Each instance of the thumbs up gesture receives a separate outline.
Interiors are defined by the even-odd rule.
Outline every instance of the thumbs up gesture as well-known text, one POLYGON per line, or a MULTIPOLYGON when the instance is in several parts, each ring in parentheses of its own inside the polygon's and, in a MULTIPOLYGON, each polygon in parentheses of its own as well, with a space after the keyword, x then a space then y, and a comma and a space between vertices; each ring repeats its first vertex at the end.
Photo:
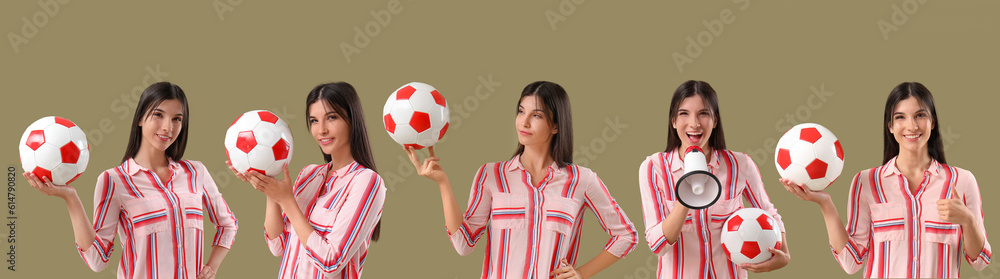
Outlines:
POLYGON ((942 199, 937 201, 937 208, 939 216, 942 220, 953 223, 965 226, 971 223, 973 218, 971 212, 961 199, 961 195, 957 192, 957 187, 952 187, 952 194, 950 199, 942 199))

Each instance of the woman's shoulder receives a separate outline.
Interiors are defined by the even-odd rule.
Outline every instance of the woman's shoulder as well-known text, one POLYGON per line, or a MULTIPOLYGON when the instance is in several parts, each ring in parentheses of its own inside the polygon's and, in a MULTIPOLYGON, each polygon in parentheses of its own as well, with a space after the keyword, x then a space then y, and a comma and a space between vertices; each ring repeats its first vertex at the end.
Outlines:
POLYGON ((656 166, 663 165, 664 160, 669 160, 668 156, 669 152, 656 152, 649 155, 645 158, 644 159, 641 165, 644 165, 653 164, 656 166))
POLYGON ((938 171, 946 171, 950 168, 960 180, 963 177, 970 178, 974 179, 974 176, 972 172, 966 169, 957 166, 944 164, 940 164, 941 169, 938 171))

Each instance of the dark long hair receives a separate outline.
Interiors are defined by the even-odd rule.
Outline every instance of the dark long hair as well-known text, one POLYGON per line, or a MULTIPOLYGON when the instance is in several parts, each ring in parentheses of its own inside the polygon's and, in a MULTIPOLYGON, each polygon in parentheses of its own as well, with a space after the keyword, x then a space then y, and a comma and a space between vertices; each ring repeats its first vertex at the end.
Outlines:
POLYGON ((889 129, 896 106, 902 101, 911 97, 915 98, 922 107, 931 113, 933 129, 932 127, 928 142, 928 152, 931 158, 943 164, 946 164, 943 143, 939 129, 939 123, 932 94, 925 86, 917 82, 904 82, 895 87, 890 93, 887 99, 885 107, 883 126, 884 131, 883 136, 884 147, 883 164, 887 163, 899 154, 899 144, 891 133, 889 129))
MULTIPOLYGON (((361 165, 378 173, 369 142, 362 106, 359 98, 353 86, 345 82, 334 82, 318 85, 309 92, 306 102, 306 124, 309 128, 310 105, 322 101, 344 119, 348 123, 350 132, 349 138, 350 150, 352 158, 361 165)), ((372 233, 371 240, 378 241, 380 234, 380 220, 376 225, 372 233)), ((332 155, 323 153, 324 159, 327 163, 332 162, 332 155)))
POLYGON ((708 143, 713 150, 725 150, 726 146, 718 99, 716 92, 707 82, 702 81, 688 80, 680 85, 675 91, 672 98, 669 110, 668 137, 666 148, 664 152, 668 152, 681 146, 681 141, 673 124, 677 116, 681 102, 685 99, 696 95, 701 96, 705 103, 705 106, 710 108, 713 115, 714 115, 716 124, 711 133, 708 143))
MULTIPOLYGON (((572 163, 573 155, 573 138, 571 108, 569 98, 565 90, 559 85, 555 83, 546 81, 537 81, 528 85, 524 88, 516 105, 520 105, 521 100, 528 96, 535 96, 541 103, 541 107, 548 120, 550 125, 556 125, 557 132, 552 139, 549 148, 550 154, 557 166, 561 168, 572 163)), ((523 154, 525 148, 523 144, 518 143, 516 151, 512 157, 523 154)))
POLYGON ((186 96, 182 89, 178 86, 169 82, 158 82, 149 86, 142 92, 135 111, 132 123, 128 143, 122 161, 123 163, 137 155, 142 142, 142 130, 139 123, 151 115, 149 113, 165 100, 177 100, 181 103, 183 107, 182 128, 174 143, 169 146, 165 151, 165 155, 174 161, 180 161, 185 151, 188 135, 190 114, 187 101, 186 96))

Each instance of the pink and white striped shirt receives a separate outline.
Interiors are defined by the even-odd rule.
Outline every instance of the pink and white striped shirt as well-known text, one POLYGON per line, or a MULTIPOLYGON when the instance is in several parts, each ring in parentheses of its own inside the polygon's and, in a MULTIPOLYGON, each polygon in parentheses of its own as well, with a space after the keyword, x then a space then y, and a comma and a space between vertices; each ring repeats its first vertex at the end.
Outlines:
POLYGON ((327 175, 330 164, 306 166, 299 174, 294 184, 294 194, 299 207, 314 229, 306 243, 301 243, 292 225, 284 215, 284 231, 278 238, 270 239, 265 236, 268 246, 273 255, 282 257, 278 278, 360 278, 370 243, 370 238, 375 226, 380 219, 386 191, 382 179, 378 174, 355 161, 327 175))
POLYGON ((603 249, 622 259, 634 248, 637 237, 634 227, 597 175, 588 168, 570 164, 560 169, 554 162, 548 169, 546 177, 536 186, 531 185, 530 175, 517 156, 508 161, 484 164, 477 172, 471 190, 469 204, 459 231, 448 234, 459 255, 466 255, 470 253, 482 235, 486 233, 488 250, 483 263, 482 278, 550 278, 549 273, 559 266, 559 261, 565 259, 571 265, 576 266, 583 218, 585 208, 590 208, 594 212, 605 231, 612 236, 603 249))
POLYGON ((97 272, 105 268, 111 255, 116 231, 121 238, 123 253, 116 278, 195 278, 206 260, 203 256, 203 217, 206 213, 217 229, 211 245, 231 248, 237 232, 237 220, 230 210, 205 166, 201 162, 185 160, 178 162, 169 160, 170 178, 164 182, 154 173, 129 159, 119 166, 105 171, 99 176, 94 195, 94 226, 96 237, 92 245, 83 249, 77 247, 80 254, 90 268, 97 272))
POLYGON ((958 278, 961 255, 977 270, 982 270, 990 261, 991 249, 987 240, 983 250, 976 255, 965 255, 962 240, 962 226, 939 219, 936 201, 953 197, 952 189, 957 187, 957 191, 974 216, 979 228, 984 228, 982 206, 979 188, 975 178, 969 171, 934 161, 924 173, 924 179, 916 193, 910 192, 906 178, 897 169, 894 157, 885 165, 859 172, 853 179, 849 194, 847 232, 849 236, 848 244, 838 249, 831 247, 835 257, 846 272, 853 274, 864 266, 864 278, 908 278, 958 278))
POLYGON ((747 278, 747 272, 730 261, 725 254, 720 240, 724 222, 736 211, 743 208, 743 200, 747 200, 752 207, 763 209, 776 220, 783 234, 785 230, 780 216, 767 195, 757 167, 751 158, 745 154, 726 150, 714 150, 709 160, 709 171, 716 176, 723 185, 719 200, 713 205, 705 209, 697 210, 690 210, 677 239, 666 239, 662 229, 662 224, 677 202, 674 189, 676 181, 684 174, 683 163, 676 149, 669 152, 661 152, 649 155, 639 167, 639 184, 643 207, 646 240, 650 248, 659 258, 656 274, 658 278, 747 278))

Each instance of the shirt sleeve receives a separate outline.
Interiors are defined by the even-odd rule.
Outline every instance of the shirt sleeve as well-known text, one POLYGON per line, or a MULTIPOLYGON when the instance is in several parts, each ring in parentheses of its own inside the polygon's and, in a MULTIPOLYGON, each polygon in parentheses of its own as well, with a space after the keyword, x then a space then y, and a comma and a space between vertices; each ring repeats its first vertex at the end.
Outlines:
POLYGON ((203 204, 207 210, 211 221, 215 226, 216 232, 213 238, 212 245, 226 248, 230 248, 234 242, 238 227, 238 222, 235 216, 230 209, 206 167, 201 162, 197 163, 200 176, 200 183, 203 192, 202 199, 203 204))
POLYGON ((977 181, 973 175, 969 172, 962 173, 966 175, 959 177, 957 183, 962 200, 971 211, 980 231, 976 232, 984 237, 984 246, 978 255, 969 255, 965 252, 965 258, 972 267, 977 270, 982 270, 990 263, 991 251, 991 247, 986 236, 982 206, 982 201, 977 181))
POLYGON ((747 184, 746 190, 743 194, 745 200, 749 202, 752 207, 761 209, 768 213, 776 222, 781 232, 785 233, 785 228, 781 217, 778 213, 776 208, 770 200, 765 189, 757 166, 750 156, 745 155, 740 156, 746 160, 742 164, 744 172, 742 174, 747 184))
POLYGON ((605 250, 619 258, 623 258, 633 250, 637 241, 637 233, 634 226, 612 196, 602 181, 595 173, 591 172, 588 186, 585 191, 585 197, 586 204, 595 214, 598 218, 601 225, 605 232, 612 236, 604 247, 605 250))
POLYGON ((121 204, 119 200, 115 195, 115 190, 116 186, 108 171, 99 175, 94 192, 94 222, 93 227, 96 233, 96 236, 91 246, 83 248, 77 246, 78 251, 89 268, 96 272, 102 271, 107 266, 109 258, 112 254, 114 241, 121 211, 121 204))
POLYGON ((306 252, 314 265, 325 273, 333 273, 340 272, 363 245, 368 242, 376 225, 380 219, 386 190, 380 176, 369 170, 364 173, 358 174, 348 186, 346 200, 334 218, 315 218, 316 211, 308 218, 316 229, 309 236, 305 244, 306 252))
POLYGON ((467 209, 463 217, 463 222, 459 227, 457 232, 449 232, 446 230, 455 249, 460 255, 467 255, 473 251, 475 246, 479 239, 485 231, 490 220, 492 209, 492 187, 487 181, 488 174, 487 165, 482 166, 478 171, 473 182, 467 209))
POLYGON ((669 215, 670 209, 666 201, 670 194, 663 192, 665 191, 660 184, 663 179, 655 170, 656 166, 653 162, 656 156, 649 156, 641 165, 639 169, 639 184, 642 203, 645 231, 645 238, 648 245, 654 254, 661 257, 665 255, 676 242, 678 239, 666 239, 663 232, 662 225, 663 220, 669 215))
MULTIPOLYGON (((868 193, 870 185, 862 184, 865 172, 861 172, 853 178, 849 192, 848 207, 848 222, 846 229, 848 236, 848 241, 844 247, 831 247, 834 256, 846 273, 853 274, 862 268, 864 260, 868 255, 868 249, 871 243, 871 218, 870 205, 872 196, 868 193)), ((871 175, 877 175, 876 172, 871 175)))

